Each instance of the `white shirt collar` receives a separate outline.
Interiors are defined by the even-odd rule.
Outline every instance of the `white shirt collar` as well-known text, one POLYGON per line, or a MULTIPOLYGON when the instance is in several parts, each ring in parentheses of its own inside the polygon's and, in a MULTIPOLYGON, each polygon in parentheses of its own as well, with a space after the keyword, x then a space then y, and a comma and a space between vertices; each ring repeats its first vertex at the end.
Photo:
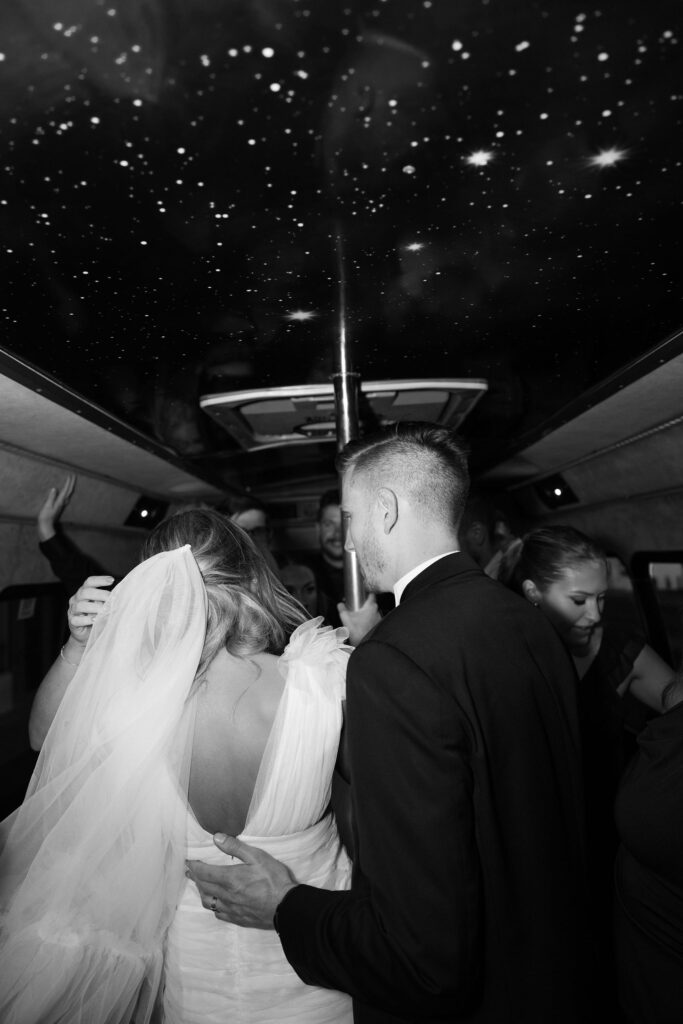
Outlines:
POLYGON ((429 566, 439 560, 451 554, 457 553, 459 549, 454 550, 442 553, 423 562, 411 570, 403 576, 395 583, 393 588, 396 606, 398 606, 403 593, 407 585, 423 571, 429 566))

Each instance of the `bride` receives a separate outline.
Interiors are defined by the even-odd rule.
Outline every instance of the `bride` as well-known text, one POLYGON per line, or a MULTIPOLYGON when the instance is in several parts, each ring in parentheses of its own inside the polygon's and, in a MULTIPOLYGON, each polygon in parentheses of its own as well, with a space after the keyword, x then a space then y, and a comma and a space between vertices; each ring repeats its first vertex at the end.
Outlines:
POLYGON ((104 580, 91 577, 70 602, 70 638, 40 687, 32 712, 31 739, 42 750, 23 805, 0 826, 1 859, 0 1018, 5 1024, 144 1024, 151 1020, 174 1024, 307 1022, 337 1024, 352 1022, 350 998, 342 993, 304 985, 287 963, 275 931, 241 929, 217 919, 185 874, 185 858, 223 865, 231 860, 213 842, 213 834, 222 831, 264 848, 289 865, 298 881, 335 889, 350 886, 350 865, 328 806, 341 725, 347 648, 342 633, 308 620, 267 567, 249 538, 222 514, 198 508, 178 514, 158 526, 145 544, 144 559, 110 594, 95 587, 104 580))

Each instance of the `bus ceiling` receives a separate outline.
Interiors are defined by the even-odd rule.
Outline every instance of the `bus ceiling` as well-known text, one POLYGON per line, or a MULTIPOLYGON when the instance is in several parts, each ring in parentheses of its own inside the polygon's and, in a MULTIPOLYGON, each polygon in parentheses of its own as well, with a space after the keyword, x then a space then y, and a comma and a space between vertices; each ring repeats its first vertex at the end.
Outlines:
MULTIPOLYGON (((584 457, 587 441, 567 440, 570 420, 580 419, 650 374, 666 392, 665 363, 675 377, 680 358, 681 168, 683 161, 682 9, 679 0, 633 1, 583 11, 567 0, 548 5, 351 0, 344 4, 235 0, 231 3, 124 0, 113 7, 80 0, 20 1, 0 6, 0 126, 6 163, 1 194, 3 375, 190 477, 220 490, 330 476, 341 431, 414 416, 450 423, 469 443, 474 474, 511 487, 584 457)), ((672 392, 659 411, 669 421, 682 413, 672 392)), ((650 404, 622 429, 647 430, 650 404)))

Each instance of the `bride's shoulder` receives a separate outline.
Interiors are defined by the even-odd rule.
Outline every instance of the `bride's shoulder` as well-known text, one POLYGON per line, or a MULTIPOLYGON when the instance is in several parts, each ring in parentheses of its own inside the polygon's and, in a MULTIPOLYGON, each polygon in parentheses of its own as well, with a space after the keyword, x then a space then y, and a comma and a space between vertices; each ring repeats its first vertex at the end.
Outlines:
POLYGON ((302 662, 308 665, 315 665, 323 667, 327 664, 345 664, 352 649, 347 643, 348 631, 342 627, 335 628, 324 624, 323 616, 303 622, 292 634, 288 644, 280 658, 280 668, 285 672, 295 663, 302 662))

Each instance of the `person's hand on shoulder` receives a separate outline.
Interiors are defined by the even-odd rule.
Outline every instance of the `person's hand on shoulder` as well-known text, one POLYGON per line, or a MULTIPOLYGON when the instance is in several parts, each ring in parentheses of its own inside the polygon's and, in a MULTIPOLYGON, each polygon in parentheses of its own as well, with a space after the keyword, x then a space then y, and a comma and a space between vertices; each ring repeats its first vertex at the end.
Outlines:
POLYGON ((84 646, 87 642, 93 623, 111 597, 111 593, 107 589, 114 581, 114 577, 106 575, 100 576, 89 576, 75 594, 69 599, 68 622, 71 638, 76 643, 84 646))
POLYGON ((50 488, 47 496, 37 516, 37 529, 39 540, 43 542, 48 540, 55 536, 56 531, 55 526, 68 504, 74 492, 77 477, 73 474, 68 474, 64 483, 60 489, 54 487, 50 488))
POLYGON ((53 664, 40 684, 32 705, 28 726, 30 744, 33 750, 40 750, 70 682, 73 678, 82 659, 93 623, 112 595, 105 589, 114 582, 114 576, 97 576, 89 576, 69 601, 68 620, 70 635, 53 664))
POLYGON ((349 631, 349 644, 356 647, 366 634, 380 622, 382 617, 378 607, 375 595, 370 593, 360 608, 355 610, 348 609, 344 602, 339 602, 337 606, 342 623, 349 631))

